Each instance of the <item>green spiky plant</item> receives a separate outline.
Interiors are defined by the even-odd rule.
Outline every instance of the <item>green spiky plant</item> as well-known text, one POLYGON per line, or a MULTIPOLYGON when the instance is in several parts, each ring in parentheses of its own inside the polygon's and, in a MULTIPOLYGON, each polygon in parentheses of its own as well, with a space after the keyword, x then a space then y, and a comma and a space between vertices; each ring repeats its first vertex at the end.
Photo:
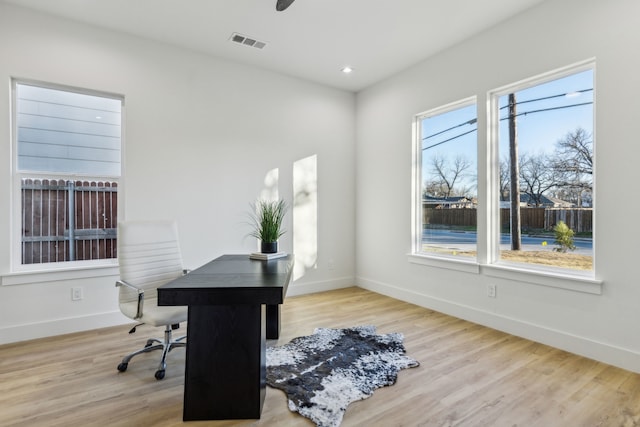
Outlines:
POLYGON ((284 217, 288 209, 288 205, 283 199, 275 201, 270 201, 260 200, 251 205, 252 209, 250 216, 253 230, 250 234, 263 242, 268 243, 276 242, 286 231, 282 227, 284 217))
POLYGON ((569 250, 574 250, 577 248, 574 244, 574 231, 567 226, 563 221, 559 221, 553 229, 555 234, 555 244, 559 247, 553 248, 557 252, 565 253, 569 250))

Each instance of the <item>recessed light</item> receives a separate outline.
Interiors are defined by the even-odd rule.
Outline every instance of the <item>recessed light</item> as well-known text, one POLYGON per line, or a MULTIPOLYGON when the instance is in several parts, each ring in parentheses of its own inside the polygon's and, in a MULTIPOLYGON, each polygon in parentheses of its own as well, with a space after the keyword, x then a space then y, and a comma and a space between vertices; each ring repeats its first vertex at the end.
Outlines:
POLYGON ((353 68, 349 66, 346 66, 341 69, 341 70, 343 73, 348 74, 352 72, 353 72, 353 68))

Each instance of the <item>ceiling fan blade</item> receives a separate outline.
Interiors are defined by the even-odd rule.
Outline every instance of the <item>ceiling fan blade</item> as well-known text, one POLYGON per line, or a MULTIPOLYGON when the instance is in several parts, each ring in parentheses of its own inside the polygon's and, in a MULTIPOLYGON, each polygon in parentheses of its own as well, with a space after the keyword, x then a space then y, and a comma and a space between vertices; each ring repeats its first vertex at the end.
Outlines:
POLYGON ((277 0, 276 6, 276 10, 279 11, 283 11, 289 7, 293 2, 295 0, 277 0))

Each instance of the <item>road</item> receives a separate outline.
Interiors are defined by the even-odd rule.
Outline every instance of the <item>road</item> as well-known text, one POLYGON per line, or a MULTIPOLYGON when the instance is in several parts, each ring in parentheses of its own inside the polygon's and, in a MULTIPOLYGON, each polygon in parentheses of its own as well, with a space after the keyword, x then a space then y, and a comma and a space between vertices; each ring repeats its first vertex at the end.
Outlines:
MULTIPOLYGON (((436 245, 459 250, 476 250, 475 246, 477 241, 477 233, 473 232, 462 232, 446 230, 441 230, 427 229, 423 231, 422 240, 424 244, 436 245)), ((523 235, 521 238, 522 250, 547 250, 551 251, 557 247, 554 243, 555 239, 551 236, 545 237, 533 237, 523 235)), ((576 248, 572 253, 590 255, 592 255, 593 251, 592 239, 580 239, 573 240, 576 248)), ((510 249, 510 234, 501 234, 500 245, 502 250, 506 250, 510 249)))

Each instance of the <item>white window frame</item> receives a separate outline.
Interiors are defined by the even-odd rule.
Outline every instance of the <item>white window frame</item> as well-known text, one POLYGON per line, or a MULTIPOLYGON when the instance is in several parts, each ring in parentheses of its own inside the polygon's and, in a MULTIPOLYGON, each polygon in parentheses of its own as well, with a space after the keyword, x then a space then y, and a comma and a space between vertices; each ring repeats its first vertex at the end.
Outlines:
MULTIPOLYGON (((487 185, 489 189, 488 194, 492 197, 488 200, 487 213, 487 234, 488 246, 486 273, 490 276, 521 280, 538 284, 595 293, 601 293, 601 281, 596 279, 595 244, 596 217, 595 212, 597 202, 596 189, 597 183, 595 163, 594 158, 593 187, 594 212, 593 219, 593 269, 589 272, 531 264, 517 263, 500 260, 499 246, 500 242, 500 214, 499 197, 497 189, 499 185, 499 111, 498 100, 502 96, 565 77, 584 71, 592 70, 594 74, 594 97, 595 95, 595 76, 596 68, 595 59, 590 59, 585 61, 535 76, 488 92, 487 96, 488 104, 488 150, 489 164, 494 165, 489 171, 487 185)), ((595 132, 596 104, 594 100, 593 108, 594 119, 593 123, 594 153, 596 149, 595 132)))
POLYGON ((422 250, 422 180, 422 133, 421 124, 422 120, 468 106, 475 105, 478 112, 477 96, 472 96, 414 115, 412 137, 413 141, 412 164, 412 194, 411 199, 412 203, 411 210, 412 214, 411 223, 411 253, 408 258, 410 262, 419 264, 466 271, 476 273, 480 270, 476 258, 424 252, 422 250))
POLYGON ((118 183, 118 217, 122 219, 123 203, 122 179, 124 160, 124 136, 125 99, 123 95, 69 86, 12 77, 11 98, 11 153, 10 157, 11 167, 11 212, 9 224, 10 248, 10 272, 2 276, 1 281, 2 285, 45 282, 78 278, 107 276, 116 275, 118 263, 117 259, 88 260, 44 263, 34 264, 22 264, 21 249, 22 240, 21 235, 22 220, 21 215, 21 183, 23 178, 46 178, 97 181, 95 180, 106 180, 118 183), (117 176, 91 176, 78 174, 48 173, 33 171, 19 171, 17 163, 18 143, 17 138, 16 85, 21 84, 115 99, 121 101, 121 138, 120 157, 121 173, 117 176))
MULTIPOLYGON (((596 215, 593 216, 593 269, 587 272, 567 269, 500 261, 500 207, 498 190, 499 184, 499 127, 498 100, 500 96, 583 71, 592 70, 594 77, 593 131, 594 141, 594 155, 596 150, 596 62, 594 58, 583 61, 488 91, 486 95, 486 109, 481 103, 477 102, 478 120, 478 235, 476 260, 465 260, 460 257, 445 256, 420 252, 421 244, 421 213, 420 209, 421 197, 421 146, 418 142, 420 132, 420 120, 427 114, 437 114, 466 105, 475 97, 467 98, 414 116, 412 135, 413 144, 412 157, 411 216, 411 252, 408 256, 408 261, 412 263, 493 277, 566 290, 602 295, 603 281, 597 277, 596 264, 596 215)), ((596 188, 597 184, 596 171, 594 159, 593 188, 594 211, 597 204, 596 188)))

